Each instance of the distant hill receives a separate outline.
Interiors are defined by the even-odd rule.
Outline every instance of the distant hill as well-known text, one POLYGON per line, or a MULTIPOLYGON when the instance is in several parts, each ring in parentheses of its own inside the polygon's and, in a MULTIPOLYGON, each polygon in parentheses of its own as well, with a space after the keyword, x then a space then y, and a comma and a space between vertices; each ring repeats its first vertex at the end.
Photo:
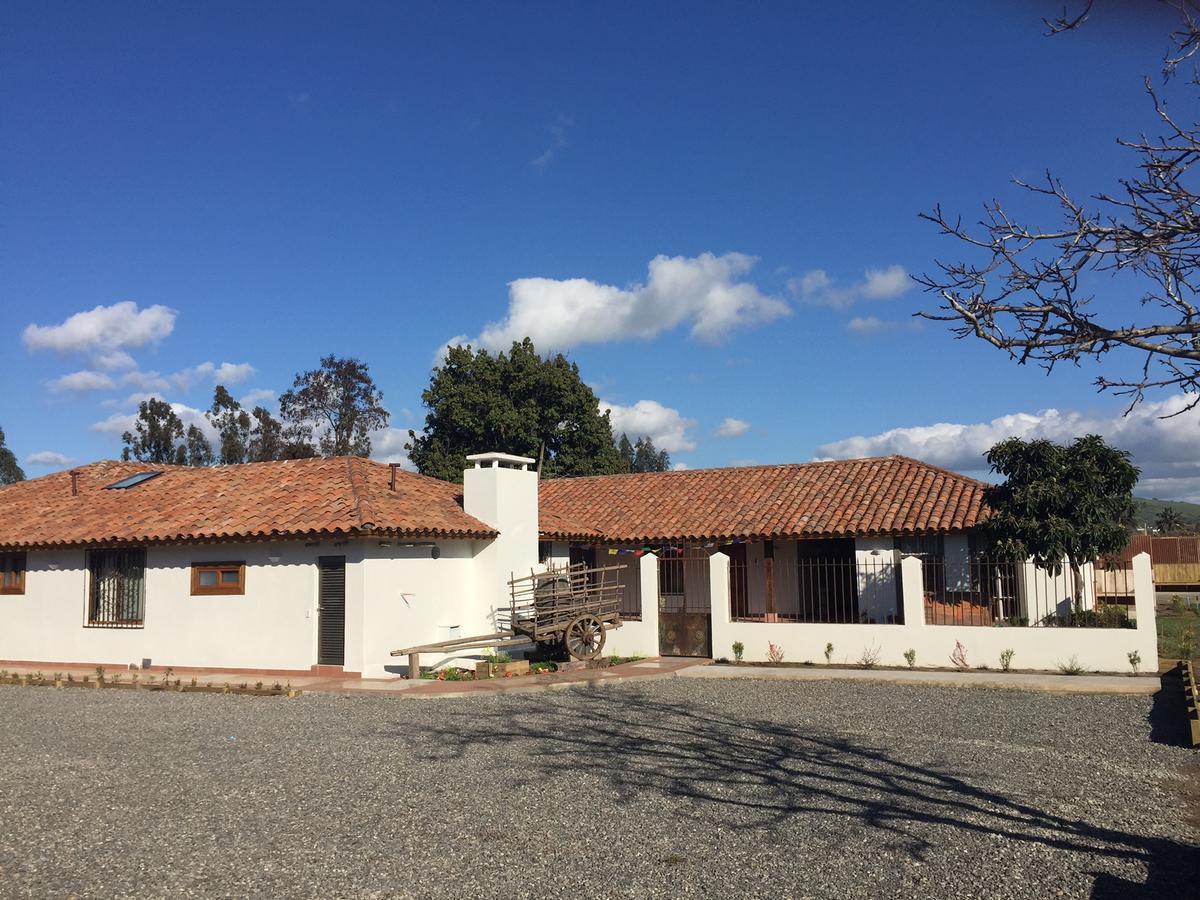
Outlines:
POLYGON ((1165 500, 1142 498, 1135 498, 1135 522, 1137 526, 1151 527, 1160 512, 1167 507, 1172 507, 1181 518, 1189 522, 1200 522, 1200 504, 1174 500, 1165 500))

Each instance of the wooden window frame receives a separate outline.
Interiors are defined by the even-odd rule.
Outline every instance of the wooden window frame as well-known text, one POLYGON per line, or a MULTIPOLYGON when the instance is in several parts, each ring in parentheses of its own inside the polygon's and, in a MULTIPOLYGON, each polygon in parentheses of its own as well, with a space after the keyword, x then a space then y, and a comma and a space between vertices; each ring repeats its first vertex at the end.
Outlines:
POLYGON ((27 567, 27 555, 25 551, 5 551, 0 553, 0 595, 23 595, 25 590, 27 567), (15 561, 14 570, 18 576, 16 585, 6 585, 4 575, 7 570, 6 563, 10 560, 15 561))
POLYGON ((245 594, 245 572, 246 566, 244 561, 229 561, 225 562, 193 562, 191 569, 191 596, 239 596, 245 594), (221 578, 221 573, 235 568, 238 572, 238 583, 234 585, 224 584, 221 578), (207 571, 215 571, 217 575, 217 584, 209 586, 200 584, 200 573, 207 571))

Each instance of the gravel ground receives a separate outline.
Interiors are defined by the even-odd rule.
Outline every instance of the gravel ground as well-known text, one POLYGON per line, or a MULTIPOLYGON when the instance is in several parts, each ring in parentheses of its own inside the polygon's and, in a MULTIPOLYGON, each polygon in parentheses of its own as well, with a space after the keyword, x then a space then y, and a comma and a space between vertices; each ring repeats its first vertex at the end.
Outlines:
POLYGON ((1200 839, 1179 798, 1198 778, 1194 751, 1167 745, 1160 700, 1138 696, 1077 696, 876 684, 669 679, 532 694, 424 701, 375 696, 306 695, 298 700, 0 687, 0 896, 537 896, 1088 897, 1191 896, 1200 875, 1200 839))

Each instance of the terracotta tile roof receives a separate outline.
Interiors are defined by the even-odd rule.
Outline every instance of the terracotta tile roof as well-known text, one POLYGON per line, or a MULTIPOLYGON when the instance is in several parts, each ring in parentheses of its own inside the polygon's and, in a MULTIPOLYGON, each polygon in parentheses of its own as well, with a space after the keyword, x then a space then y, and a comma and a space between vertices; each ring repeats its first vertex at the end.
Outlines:
POLYGON ((78 467, 78 496, 71 495, 71 473, 66 471, 0 488, 0 547, 259 538, 285 536, 381 534, 438 538, 481 538, 494 536, 497 531, 462 511, 462 486, 398 470, 396 491, 389 490, 390 466, 355 457, 297 460, 207 468, 193 468, 109 461, 78 467), (129 489, 105 490, 107 486, 135 473, 159 470, 162 474, 129 489))
POLYGON ((971 528, 983 517, 983 482, 904 456, 809 463, 544 480, 539 490, 543 537, 571 540, 579 535, 558 529, 563 520, 597 530, 613 541, 650 541, 784 537, 825 537, 887 534, 943 533, 971 528))

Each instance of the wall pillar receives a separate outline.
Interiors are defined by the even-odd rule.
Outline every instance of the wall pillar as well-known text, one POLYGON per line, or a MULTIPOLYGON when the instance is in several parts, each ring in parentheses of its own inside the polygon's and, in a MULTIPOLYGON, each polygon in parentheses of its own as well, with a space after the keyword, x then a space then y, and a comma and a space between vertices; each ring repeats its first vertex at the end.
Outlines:
POLYGON ((653 552, 648 552, 639 558, 638 576, 640 580, 641 612, 641 630, 644 634, 647 655, 657 656, 659 652, 659 581, 658 558, 653 552))
POLYGON ((1142 655, 1141 667, 1143 671, 1153 672, 1158 670, 1155 587, 1150 553, 1142 552, 1133 557, 1132 566, 1134 585, 1134 605, 1136 626, 1140 642, 1146 650, 1142 655))
POLYGON ((924 590, 923 569, 920 558, 915 556, 901 557, 899 566, 902 590, 904 625, 908 627, 925 626, 924 590))
POLYGON ((731 642, 735 639, 729 637, 729 629, 731 622, 730 559, 725 553, 717 551, 710 556, 708 562, 711 593, 711 654, 714 659, 732 655, 731 642))

